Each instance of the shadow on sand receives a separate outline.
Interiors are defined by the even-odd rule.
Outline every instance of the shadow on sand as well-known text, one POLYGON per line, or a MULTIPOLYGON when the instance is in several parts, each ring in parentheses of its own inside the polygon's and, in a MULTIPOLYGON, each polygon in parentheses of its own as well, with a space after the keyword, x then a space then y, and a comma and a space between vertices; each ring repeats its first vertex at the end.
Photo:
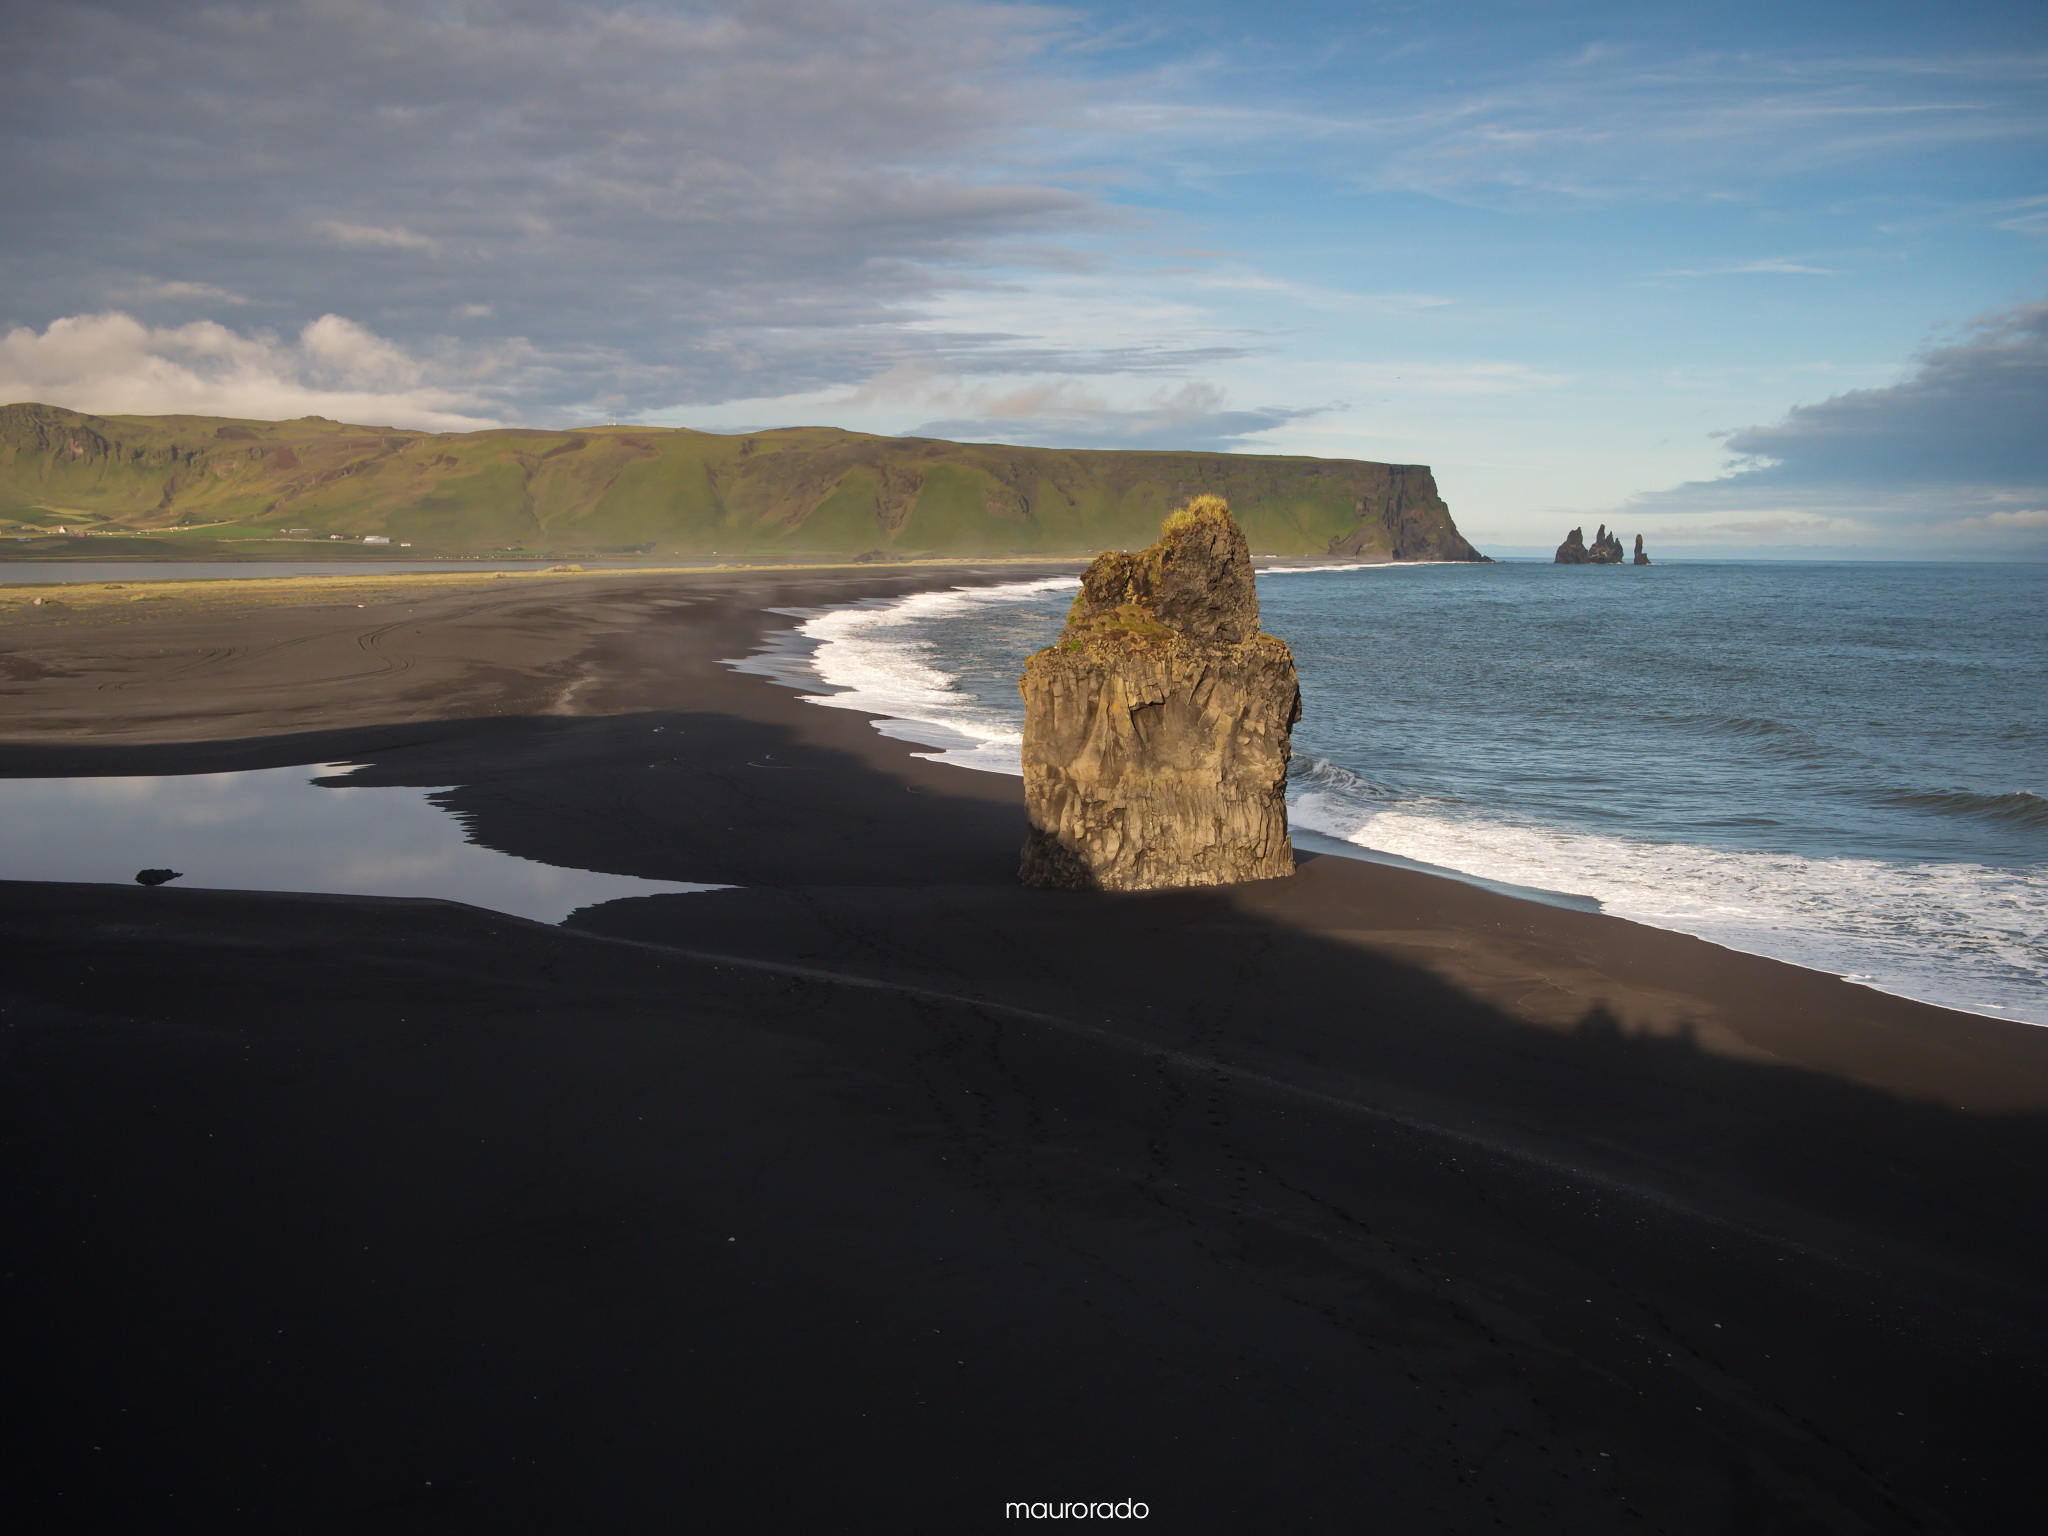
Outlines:
MULTIPOLYGON (((556 864, 743 889, 608 903, 553 929, 441 903, 5 884, 0 904, 13 953, 6 1141, 13 1168, 10 1355, 43 1414, 13 1498, 50 1528, 186 1517, 308 1529, 972 1530, 1001 1525, 1005 1500, 1140 1499, 1172 1530, 2001 1530, 2031 1511, 2043 1373, 2048 1116, 1969 1113, 1822 1072, 1715 1052, 1684 1028, 1644 1032, 1620 1004, 1589 997, 1575 1028, 1540 1028, 1350 934, 1391 928, 1408 887, 1372 866, 1301 874, 1362 908, 1292 921, 1243 888, 1134 897, 1024 890, 1013 879, 1023 815, 999 784, 938 793, 762 723, 704 713, 501 721, 152 751, 149 772, 358 760, 352 783, 461 784, 440 799, 488 847, 556 864)), ((9 751, 8 772, 134 772, 132 753, 9 751)), ((1461 893, 1478 923, 1502 897, 1461 893)))

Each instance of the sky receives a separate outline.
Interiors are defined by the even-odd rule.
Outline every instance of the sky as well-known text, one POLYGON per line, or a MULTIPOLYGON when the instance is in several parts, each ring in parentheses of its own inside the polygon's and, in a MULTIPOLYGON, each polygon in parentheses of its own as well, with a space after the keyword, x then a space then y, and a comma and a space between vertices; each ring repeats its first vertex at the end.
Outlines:
POLYGON ((702 5, 604 0, 0 3, 0 396, 97 412, 307 416, 435 429, 623 421, 733 431, 788 424, 1048 445, 1303 454, 1431 465, 1463 531, 1489 553, 1534 553, 1604 521, 1672 556, 2048 558, 2048 8, 2036 3, 1543 3, 1534 1, 1036 6, 893 0, 764 0, 702 5))

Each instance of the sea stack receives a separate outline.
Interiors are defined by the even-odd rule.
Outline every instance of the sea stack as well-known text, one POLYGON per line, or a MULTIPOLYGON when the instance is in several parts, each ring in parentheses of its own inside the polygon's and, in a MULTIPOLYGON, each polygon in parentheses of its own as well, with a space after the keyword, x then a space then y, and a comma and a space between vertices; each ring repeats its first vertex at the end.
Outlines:
POLYGON ((1030 826, 1019 871, 1025 884, 1065 889, 1154 890, 1276 878, 1294 873, 1284 797, 1291 728, 1301 715, 1296 669, 1287 644, 1259 631, 1259 610, 1247 541, 1221 497, 1201 495, 1167 518, 1158 541, 1143 551, 1102 553, 1088 568, 1060 639, 1028 660, 1020 686, 1026 709, 1022 757, 1030 826))
POLYGON ((1635 537, 1633 563, 1638 566, 1645 566, 1653 564, 1644 547, 1644 536, 1639 533, 1635 537))
POLYGON ((1554 563, 1566 565, 1595 564, 1621 564, 1624 560, 1624 552, 1618 536, 1610 533, 1601 525, 1590 548, 1585 543, 1582 528, 1573 528, 1556 551, 1554 563))

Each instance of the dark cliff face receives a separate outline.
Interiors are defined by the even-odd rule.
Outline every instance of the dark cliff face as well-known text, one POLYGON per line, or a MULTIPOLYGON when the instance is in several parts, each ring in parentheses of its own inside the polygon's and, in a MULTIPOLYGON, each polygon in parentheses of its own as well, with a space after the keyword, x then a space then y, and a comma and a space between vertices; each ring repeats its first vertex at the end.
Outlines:
POLYGON ((1031 825, 1019 870, 1025 883, 1058 888, 1136 890, 1208 885, 1283 876, 1294 872, 1284 799, 1290 728, 1300 716, 1299 693, 1292 656, 1284 642, 1258 632, 1258 606, 1248 547, 1225 502, 1205 496, 1169 518, 1157 543, 1142 552, 1103 554, 1090 566, 1059 642, 1030 659, 1020 686, 1027 707, 1022 760, 1031 825))
POLYGON ((1586 546, 1582 528, 1573 528, 1556 551, 1554 563, 1568 565, 1593 564, 1622 564, 1625 557, 1618 535, 1612 534, 1601 524, 1591 547, 1586 546))
POLYGON ((1430 469, 1424 466, 1384 466, 1385 488, 1376 499, 1360 498, 1355 505, 1358 527, 1331 539, 1327 553, 1337 557, 1407 561, 1488 561, 1455 528, 1449 509, 1440 496, 1430 469))

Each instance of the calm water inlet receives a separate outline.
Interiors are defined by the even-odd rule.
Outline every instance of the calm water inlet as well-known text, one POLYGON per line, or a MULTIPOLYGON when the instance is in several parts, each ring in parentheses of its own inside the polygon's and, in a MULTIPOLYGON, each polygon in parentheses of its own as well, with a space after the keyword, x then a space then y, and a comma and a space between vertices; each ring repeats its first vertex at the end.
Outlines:
POLYGON ((580 908, 625 897, 722 889, 715 885, 657 881, 549 865, 497 852, 467 840, 462 821, 432 801, 433 790, 315 782, 349 773, 347 764, 204 775, 0 780, 0 877, 20 880, 130 882, 140 869, 165 867, 184 872, 176 887, 441 898, 553 924, 580 908))

